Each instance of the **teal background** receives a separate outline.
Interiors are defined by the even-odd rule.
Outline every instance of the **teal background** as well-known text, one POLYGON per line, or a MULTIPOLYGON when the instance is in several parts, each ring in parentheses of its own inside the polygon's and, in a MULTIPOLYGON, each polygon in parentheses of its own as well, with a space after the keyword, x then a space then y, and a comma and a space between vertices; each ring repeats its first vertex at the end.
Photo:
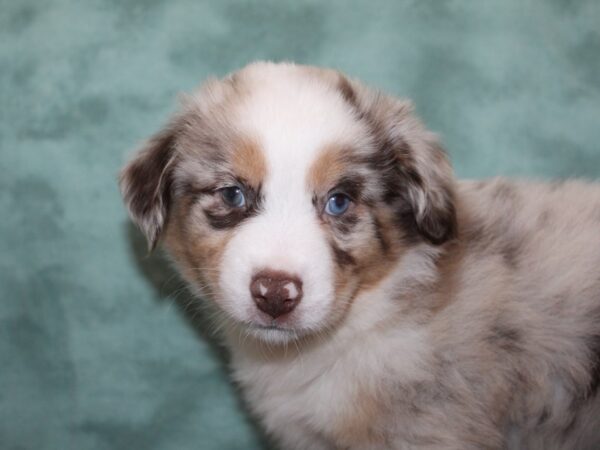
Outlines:
POLYGON ((600 2, 595 0, 401 1, 192 1, 178 0, 34 1, 0 0, 0 449, 259 449, 268 446, 247 415, 226 375, 226 356, 213 343, 176 275, 164 263, 159 253, 146 257, 144 240, 129 224, 115 183, 119 168, 140 141, 156 130, 174 109, 177 92, 191 90, 210 74, 222 75, 256 59, 283 59, 338 68, 385 90, 413 99, 428 126, 441 134, 459 176, 477 178, 498 174, 534 177, 600 177, 600 2))

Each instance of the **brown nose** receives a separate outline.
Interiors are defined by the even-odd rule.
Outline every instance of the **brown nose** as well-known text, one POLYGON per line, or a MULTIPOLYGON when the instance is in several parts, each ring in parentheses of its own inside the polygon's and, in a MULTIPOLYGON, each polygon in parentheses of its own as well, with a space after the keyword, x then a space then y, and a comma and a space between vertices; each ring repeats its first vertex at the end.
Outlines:
POLYGON ((250 288, 251 294, 258 308, 262 311, 274 318, 278 317, 293 310, 301 300, 302 296, 302 282, 296 277, 285 272, 265 270, 256 274, 251 281, 250 288))

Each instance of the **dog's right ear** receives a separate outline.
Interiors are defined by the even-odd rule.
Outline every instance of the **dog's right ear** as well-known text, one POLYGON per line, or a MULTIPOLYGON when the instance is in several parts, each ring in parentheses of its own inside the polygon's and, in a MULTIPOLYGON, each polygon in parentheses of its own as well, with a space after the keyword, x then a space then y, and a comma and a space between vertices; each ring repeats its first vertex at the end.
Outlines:
POLYGON ((434 134, 428 131, 412 113, 412 106, 410 102, 377 92, 354 80, 349 80, 339 73, 337 87, 343 99, 354 108, 356 115, 370 128, 378 148, 372 162, 384 176, 387 191, 385 195, 387 202, 396 209, 399 219, 405 225, 406 229, 415 228, 421 237, 433 245, 440 245, 456 237, 457 231, 456 212, 454 198, 454 176, 446 154, 434 134))
POLYGON ((167 218, 171 199, 171 189, 173 181, 173 172, 176 155, 175 142, 178 128, 172 123, 149 139, 142 147, 131 161, 121 171, 119 183, 123 198, 132 219, 146 236, 150 251, 155 247, 167 218))

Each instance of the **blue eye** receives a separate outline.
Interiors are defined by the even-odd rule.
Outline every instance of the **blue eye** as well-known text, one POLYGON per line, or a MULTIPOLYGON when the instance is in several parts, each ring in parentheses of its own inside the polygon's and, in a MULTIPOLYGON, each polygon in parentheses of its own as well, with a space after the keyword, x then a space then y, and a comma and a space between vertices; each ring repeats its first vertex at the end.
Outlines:
POLYGON ((326 203, 325 212, 330 215, 334 216, 338 216, 342 214, 349 208, 351 201, 349 197, 343 194, 338 193, 330 196, 326 203))
POLYGON ((227 205, 231 207, 238 208, 244 207, 246 202, 244 194, 241 188, 237 186, 233 186, 220 189, 220 193, 223 200, 227 205))

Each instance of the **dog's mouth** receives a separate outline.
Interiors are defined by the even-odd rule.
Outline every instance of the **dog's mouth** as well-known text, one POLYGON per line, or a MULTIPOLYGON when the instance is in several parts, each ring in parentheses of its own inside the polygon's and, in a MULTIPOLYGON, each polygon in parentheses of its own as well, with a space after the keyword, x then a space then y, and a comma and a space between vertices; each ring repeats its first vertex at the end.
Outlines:
POLYGON ((246 324, 249 334, 262 341, 277 344, 283 344, 297 339, 305 334, 300 330, 273 324, 274 325, 264 325, 253 323, 251 324, 246 324))
POLYGON ((252 324, 251 326, 258 329, 265 330, 270 330, 289 331, 295 331, 295 330, 275 324, 267 325, 256 324, 252 324))

